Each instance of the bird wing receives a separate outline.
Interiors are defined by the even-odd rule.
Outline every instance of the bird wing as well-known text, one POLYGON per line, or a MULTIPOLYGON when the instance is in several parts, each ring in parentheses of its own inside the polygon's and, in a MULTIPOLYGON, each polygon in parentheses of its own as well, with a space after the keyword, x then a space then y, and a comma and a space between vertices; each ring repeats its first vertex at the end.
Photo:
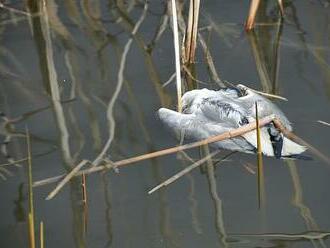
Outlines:
MULTIPOLYGON (((211 122, 199 118, 194 114, 184 114, 171 110, 164 108, 158 109, 158 115, 161 121, 172 131, 179 136, 183 136, 185 139, 200 140, 208 138, 212 136, 218 135, 233 129, 234 128, 227 125, 211 122)), ((247 152, 254 152, 255 148, 251 144, 241 137, 229 139, 213 143, 212 146, 218 148, 236 151, 247 152)))
POLYGON ((224 125, 229 125, 229 127, 236 128, 242 125, 249 123, 248 118, 249 114, 247 109, 238 102, 230 98, 223 96, 220 95, 216 97, 214 96, 201 98, 200 100, 195 103, 195 109, 194 113, 210 121, 223 124, 224 125))

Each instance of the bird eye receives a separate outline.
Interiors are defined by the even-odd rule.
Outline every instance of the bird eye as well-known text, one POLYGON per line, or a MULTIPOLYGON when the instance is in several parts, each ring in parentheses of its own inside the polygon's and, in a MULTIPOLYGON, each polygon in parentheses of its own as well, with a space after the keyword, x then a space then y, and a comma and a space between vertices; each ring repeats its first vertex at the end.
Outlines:
POLYGON ((225 92, 229 95, 235 96, 237 97, 241 97, 246 95, 246 90, 241 88, 235 87, 229 87, 225 89, 225 92))
POLYGON ((236 86, 236 90, 237 89, 239 93, 239 97, 247 96, 248 94, 247 87, 246 87, 243 85, 240 84, 236 86))
POLYGON ((242 97, 247 95, 247 92, 245 88, 238 88, 239 93, 239 97, 242 97))
POLYGON ((182 105, 182 113, 185 114, 190 114, 190 108, 188 107, 191 107, 187 104, 183 104, 185 105, 182 105))
POLYGON ((240 125, 244 125, 249 124, 249 120, 245 117, 242 117, 239 123, 240 125))

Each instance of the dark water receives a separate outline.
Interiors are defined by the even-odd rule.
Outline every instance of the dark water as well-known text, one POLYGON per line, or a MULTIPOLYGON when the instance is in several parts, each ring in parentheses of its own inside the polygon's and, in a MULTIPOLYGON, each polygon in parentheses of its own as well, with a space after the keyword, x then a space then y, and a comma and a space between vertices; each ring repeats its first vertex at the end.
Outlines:
MULTIPOLYGON (((121 56, 130 38, 130 33, 143 12, 143 2, 135 1, 77 1, 71 0, 61 1, 47 0, 48 22, 44 10, 39 10, 28 0, 33 18, 9 9, 1 9, 0 109, 10 119, 17 119, 10 128, 1 128, 1 141, 11 140, 7 147, 11 157, 16 160, 26 157, 25 127, 31 132, 34 181, 61 174, 84 159, 95 160, 110 136, 114 135, 108 154, 113 161, 177 145, 177 141, 164 131, 154 112, 162 106, 176 108, 176 91, 174 82, 162 87, 175 71, 172 32, 169 23, 158 38, 156 34, 166 17, 166 1, 150 1, 148 10, 127 54, 122 85, 119 75, 121 56), (113 101, 114 105, 108 112, 115 119, 110 123, 107 117, 108 104, 113 101)), ((34 189, 36 222, 45 222, 45 247, 329 247, 330 223, 330 166, 312 153, 313 161, 284 161, 264 157, 266 205, 262 210, 258 210, 257 177, 246 169, 247 165, 253 168, 257 163, 254 155, 235 154, 212 170, 213 166, 206 166, 193 172, 166 188, 151 195, 146 194, 150 189, 191 163, 179 156, 171 155, 120 168, 119 173, 92 174, 87 177, 87 226, 84 232, 84 211, 80 180, 71 181, 53 200, 44 200, 55 184, 38 187, 34 189)), ((285 1, 285 20, 280 24, 276 1, 265 1, 260 10, 255 33, 245 34, 243 25, 248 11, 248 1, 202 1, 200 21, 201 33, 206 40, 220 77, 231 82, 240 82, 250 87, 286 97, 289 101, 276 101, 293 123, 296 133, 329 157, 330 127, 316 121, 330 122, 330 7, 327 0, 285 1)), ((0 247, 27 247, 27 171, 24 161, 21 169, 11 165, 1 166, 14 175, 9 176, 1 168, 0 173, 8 179, 0 183, 0 247)), ((212 82, 203 51, 199 45, 195 66, 197 79, 206 83, 196 83, 196 87, 218 88, 217 84, 212 82)), ((18 1, 6 1, 7 6, 27 12, 26 5, 18 1)), ((188 152, 192 158, 199 159, 199 149, 188 152)), ((8 163, 7 152, 2 150, 1 163, 8 163)), ((186 19, 187 3, 183 12, 186 19)))

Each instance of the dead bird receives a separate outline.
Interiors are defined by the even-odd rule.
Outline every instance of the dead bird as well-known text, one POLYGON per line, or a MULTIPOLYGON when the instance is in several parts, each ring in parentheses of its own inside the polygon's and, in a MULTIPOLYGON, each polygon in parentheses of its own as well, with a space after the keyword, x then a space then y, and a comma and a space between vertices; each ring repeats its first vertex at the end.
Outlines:
MULTIPOLYGON (((186 92, 182 98, 182 113, 164 108, 158 109, 158 115, 160 119, 169 129, 177 134, 177 137, 182 137, 194 140, 200 140, 226 132, 235 129, 252 122, 256 121, 255 103, 258 103, 258 116, 261 118, 271 115, 275 115, 289 131, 293 130, 290 122, 281 110, 272 102, 260 94, 243 85, 237 85, 236 87, 224 88, 219 90, 199 89, 186 92)), ((295 158, 305 151, 306 147, 300 145, 287 138, 271 123, 260 129, 262 153, 267 156, 273 156, 277 158, 295 158)), ((217 142, 209 145, 215 148, 248 153, 255 153, 257 149, 257 141, 256 132, 255 130, 238 137, 217 142)))

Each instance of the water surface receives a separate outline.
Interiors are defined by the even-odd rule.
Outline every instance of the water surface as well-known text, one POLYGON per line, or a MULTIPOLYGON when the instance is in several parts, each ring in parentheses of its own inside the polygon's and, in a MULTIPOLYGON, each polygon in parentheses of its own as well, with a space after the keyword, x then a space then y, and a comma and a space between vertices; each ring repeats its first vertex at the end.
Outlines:
MULTIPOLYGON (((25 127, 31 134, 33 161, 33 177, 35 181, 61 174, 69 170, 83 159, 94 160, 110 137, 111 145, 106 154, 113 161, 177 145, 177 141, 164 130, 155 113, 160 107, 177 108, 175 82, 162 87, 175 71, 172 31, 165 1, 150 1, 146 15, 134 37, 130 34, 143 13, 144 1, 61 1, 47 0, 47 10, 35 8, 34 1, 30 1, 30 16, 7 8, 1 10, 0 110, 10 119, 18 118, 10 130, 1 128, 1 142, 9 141, 8 152, 14 160, 26 158, 25 127), (120 74, 120 60, 131 37, 131 46, 127 53, 122 82, 120 74), (159 33, 163 24, 166 29, 159 33), (109 102, 114 104, 108 111, 109 102)), ((38 187, 34 189, 36 222, 44 221, 46 247, 329 247, 330 167, 323 160, 309 153, 313 161, 285 161, 264 157, 266 206, 258 210, 257 178, 247 170, 247 166, 255 171, 256 155, 236 154, 215 166, 203 166, 166 188, 151 195, 146 194, 150 189, 191 163, 181 155, 171 155, 120 168, 119 173, 112 171, 87 176, 88 213, 86 230, 80 178, 71 182, 51 201, 44 200, 55 184, 38 187)), ((200 17, 200 33, 206 41, 220 78, 235 83, 242 83, 252 88, 286 97, 289 101, 276 101, 292 122, 296 133, 329 157, 330 137, 329 127, 316 121, 330 122, 330 13, 327 1, 285 1, 285 19, 280 20, 276 1, 267 1, 261 6, 255 32, 248 34, 244 31, 244 22, 249 9, 248 1, 202 1, 200 17)), ((1 202, 0 247, 27 247, 27 165, 22 161, 22 168, 6 166, 13 176, 0 171, 8 179, 1 182, 0 196, 1 202)), ((195 69, 198 82, 194 82, 194 87, 218 88, 209 71, 202 47, 198 45, 195 69)), ((19 1, 8 1, 8 6, 17 10, 28 11, 27 6, 19 1)), ((194 159, 199 159, 201 154, 198 148, 187 153, 194 159)), ((7 152, 3 150, 0 163, 8 163, 7 152)), ((188 7, 186 2, 182 13, 186 19, 188 7)), ((228 153, 221 151, 219 158, 228 153)))

